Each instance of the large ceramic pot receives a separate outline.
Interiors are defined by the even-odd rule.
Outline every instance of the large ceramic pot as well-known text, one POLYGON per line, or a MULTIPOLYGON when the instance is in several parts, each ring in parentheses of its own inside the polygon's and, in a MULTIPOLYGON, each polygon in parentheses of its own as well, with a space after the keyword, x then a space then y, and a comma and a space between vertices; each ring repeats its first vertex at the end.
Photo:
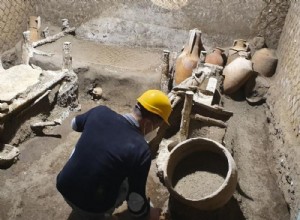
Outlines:
POLYGON ((229 47, 227 62, 226 65, 230 64, 233 60, 239 57, 241 52, 244 54, 244 53, 249 51, 249 44, 246 40, 240 39, 236 40, 235 39, 233 45, 230 49, 229 47))
POLYGON ((223 75, 225 76, 223 84, 223 89, 225 94, 231 94, 235 92, 242 86, 243 86, 253 73, 252 62, 244 57, 238 57, 225 67, 223 71, 223 75))
POLYGON ((171 151, 166 160, 166 164, 164 172, 164 181, 167 188, 170 193, 170 196, 179 202, 190 207, 193 207, 199 210, 213 210, 221 207, 229 201, 235 191, 237 183, 237 170, 236 165, 229 151, 223 146, 217 142, 206 138, 192 138, 178 144, 171 151))
POLYGON ((200 51, 204 48, 203 47, 201 39, 201 31, 197 30, 198 29, 194 29, 190 31, 190 33, 189 42, 185 45, 184 49, 180 55, 178 57, 176 61, 175 68, 175 75, 174 80, 176 85, 177 85, 187 78, 191 76, 192 74, 193 69, 196 67, 199 60, 200 55, 200 51))
POLYGON ((263 48, 255 52, 252 58, 253 66, 253 70, 261 75, 266 77, 270 77, 275 73, 278 61, 275 50, 267 48, 263 48))
POLYGON ((211 53, 206 56, 205 63, 206 63, 222 66, 224 65, 223 52, 225 51, 221 48, 218 47, 214 49, 212 53, 211 53))

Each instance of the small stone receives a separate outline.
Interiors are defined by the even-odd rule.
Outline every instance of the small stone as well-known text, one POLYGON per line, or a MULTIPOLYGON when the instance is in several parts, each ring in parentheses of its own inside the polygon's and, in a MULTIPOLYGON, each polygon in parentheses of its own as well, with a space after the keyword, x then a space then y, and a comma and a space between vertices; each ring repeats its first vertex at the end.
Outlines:
POLYGON ((0 103, 0 113, 5 113, 9 111, 9 107, 7 103, 0 103))
POLYGON ((20 153, 19 149, 13 146, 8 144, 4 144, 3 148, 0 152, 0 165, 4 165, 6 163, 13 161, 13 162, 17 161, 17 157, 18 157, 20 153))
POLYGON ((283 166, 284 162, 284 160, 282 158, 280 161, 280 165, 283 166))

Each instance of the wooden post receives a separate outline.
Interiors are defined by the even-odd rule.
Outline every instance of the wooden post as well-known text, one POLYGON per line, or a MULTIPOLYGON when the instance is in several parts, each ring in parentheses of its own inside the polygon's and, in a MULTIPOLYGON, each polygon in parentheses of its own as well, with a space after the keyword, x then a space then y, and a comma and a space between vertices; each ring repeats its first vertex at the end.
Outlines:
POLYGON ((170 51, 166 50, 164 50, 163 53, 163 57, 162 61, 163 61, 161 72, 161 89, 164 93, 168 94, 169 90, 169 79, 170 81, 169 72, 169 59, 170 51))
POLYGON ((29 61, 32 56, 33 58, 33 50, 32 43, 30 41, 30 31, 25 31, 24 33, 23 31, 23 36, 22 53, 22 63, 26 65, 29 65, 29 61))
POLYGON ((63 45, 63 63, 62 70, 68 70, 68 71, 72 70, 72 64, 71 47, 71 42, 64 42, 63 45))
POLYGON ((39 40, 40 38, 40 29, 39 31, 41 24, 41 20, 40 16, 36 17, 38 16, 30 16, 29 19, 29 26, 30 36, 29 38, 30 42, 34 42, 39 40))
POLYGON ((184 107, 183 105, 182 116, 181 121, 179 135, 180 139, 180 143, 181 142, 187 139, 188 135, 190 120, 190 115, 192 108, 193 101, 193 97, 194 93, 191 91, 187 91, 185 96, 184 107))
POLYGON ((69 20, 67 19, 62 19, 62 31, 66 30, 66 29, 70 28, 69 24, 69 20))

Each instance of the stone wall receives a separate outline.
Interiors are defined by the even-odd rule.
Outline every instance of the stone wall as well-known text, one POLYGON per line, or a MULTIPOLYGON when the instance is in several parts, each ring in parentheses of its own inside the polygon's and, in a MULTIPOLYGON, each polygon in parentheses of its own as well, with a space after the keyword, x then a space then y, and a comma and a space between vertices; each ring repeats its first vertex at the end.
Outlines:
POLYGON ((170 49, 178 49, 185 43, 189 29, 197 28, 203 31, 203 43, 209 47, 222 46, 230 46, 234 39, 241 38, 249 39, 258 34, 265 35, 268 47, 276 48, 288 8, 291 0, 217 0, 213 1, 199 0, 142 0, 138 1, 128 0, 80 0, 67 0, 63 1, 55 0, 16 0, 12 1, 2 0, 0 4, 0 26, 2 31, 0 35, 0 53, 9 49, 22 39, 21 33, 27 28, 27 22, 29 15, 41 15, 42 22, 47 21, 59 26, 62 18, 68 18, 71 26, 78 26, 85 25, 78 34, 85 38, 91 38, 100 42, 125 44, 135 46, 166 47, 170 49))
POLYGON ((290 123, 294 134, 295 135, 300 136, 300 76, 299 72, 300 68, 300 64, 299 60, 300 54, 300 24, 299 20, 300 6, 300 2, 298 1, 293 4, 290 10, 286 19, 286 23, 283 30, 277 51, 279 59, 279 64, 277 70, 276 79, 275 77, 276 82, 273 87, 274 95, 277 94, 283 98, 278 101, 274 103, 274 111, 280 113, 278 114, 286 117, 281 121, 290 123))
POLYGON ((35 15, 35 9, 36 7, 35 0, 0 0, 0 30, 1 28, 0 37, 0 53, 5 51, 15 46, 18 41, 22 39, 22 32, 27 29, 27 22, 30 15, 35 15))
POLYGON ((136 46, 159 47, 166 47, 172 49, 178 49, 185 43, 190 29, 197 28, 203 32, 204 44, 210 47, 221 46, 231 46, 234 39, 241 38, 249 39, 258 34, 265 35, 268 47, 276 48, 288 9, 290 0, 216 0, 212 1, 202 0, 182 0, 178 1, 170 0, 141 0, 137 1, 129 0, 96 0, 92 1, 86 0, 67 0, 63 1, 55 0, 40 0, 38 3, 38 12, 43 18, 52 22, 59 26, 63 17, 69 19, 71 26, 83 26, 78 29, 77 33, 80 37, 106 43, 121 44, 136 46))
POLYGON ((299 60, 300 54, 300 24, 299 20, 300 8, 300 1, 296 0, 291 0, 292 4, 288 13, 277 50, 279 61, 276 73, 273 78, 273 82, 269 91, 268 104, 273 115, 275 117, 273 134, 278 136, 274 143, 274 148, 272 153, 277 159, 276 169, 278 176, 278 184, 282 187, 286 200, 290 206, 293 215, 294 214, 300 212, 300 126, 300 64, 299 60))

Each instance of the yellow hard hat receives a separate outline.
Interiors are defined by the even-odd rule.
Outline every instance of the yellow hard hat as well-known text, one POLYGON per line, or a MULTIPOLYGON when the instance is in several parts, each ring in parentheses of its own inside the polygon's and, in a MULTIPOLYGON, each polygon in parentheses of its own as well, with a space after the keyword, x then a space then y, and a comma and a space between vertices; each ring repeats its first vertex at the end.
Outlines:
POLYGON ((172 109, 171 104, 166 94, 159 90, 148 90, 142 94, 137 100, 145 109, 159 116, 168 124, 169 124, 168 119, 171 113, 172 109))

